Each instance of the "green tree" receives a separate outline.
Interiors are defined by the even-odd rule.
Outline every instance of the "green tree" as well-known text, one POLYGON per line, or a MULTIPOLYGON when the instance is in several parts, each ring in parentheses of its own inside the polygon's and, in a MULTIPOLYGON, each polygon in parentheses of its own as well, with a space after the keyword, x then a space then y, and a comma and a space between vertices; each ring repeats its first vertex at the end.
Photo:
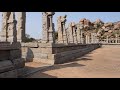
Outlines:
POLYGON ((55 40, 59 39, 58 38, 58 33, 59 32, 55 31, 55 40))
POLYGON ((32 42, 37 40, 33 38, 28 34, 26 34, 25 42, 32 42))

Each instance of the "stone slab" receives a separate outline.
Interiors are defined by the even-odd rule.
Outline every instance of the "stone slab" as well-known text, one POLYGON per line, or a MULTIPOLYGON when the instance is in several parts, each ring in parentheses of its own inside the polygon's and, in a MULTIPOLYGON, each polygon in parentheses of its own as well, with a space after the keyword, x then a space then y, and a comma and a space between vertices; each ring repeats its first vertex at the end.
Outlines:
POLYGON ((0 73, 6 72, 14 69, 14 67, 13 63, 9 60, 3 60, 5 61, 0 61, 0 73))
POLYGON ((17 71, 15 70, 11 70, 13 71, 3 72, 5 73, 0 73, 0 78, 17 78, 17 71))

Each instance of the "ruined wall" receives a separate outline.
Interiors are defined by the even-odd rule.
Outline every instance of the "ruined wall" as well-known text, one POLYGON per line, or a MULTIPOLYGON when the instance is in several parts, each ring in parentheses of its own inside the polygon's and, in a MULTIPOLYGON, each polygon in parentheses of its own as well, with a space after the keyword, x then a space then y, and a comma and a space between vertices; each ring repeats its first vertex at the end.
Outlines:
POLYGON ((23 59, 21 57, 21 48, 20 50, 21 46, 20 43, 12 43, 12 44, 8 42, 0 42, 0 54, 1 52, 0 57, 0 78, 16 78, 20 76, 24 73, 24 69, 25 63, 23 59))
POLYGON ((79 57, 85 54, 90 52, 91 51, 100 47, 102 45, 100 44, 81 44, 83 45, 79 44, 71 44, 67 45, 61 44, 52 44, 48 43, 48 44, 37 43, 31 44, 33 43, 22 43, 22 57, 27 61, 42 62, 42 63, 53 64, 63 63, 73 60, 75 60, 75 58, 79 57))

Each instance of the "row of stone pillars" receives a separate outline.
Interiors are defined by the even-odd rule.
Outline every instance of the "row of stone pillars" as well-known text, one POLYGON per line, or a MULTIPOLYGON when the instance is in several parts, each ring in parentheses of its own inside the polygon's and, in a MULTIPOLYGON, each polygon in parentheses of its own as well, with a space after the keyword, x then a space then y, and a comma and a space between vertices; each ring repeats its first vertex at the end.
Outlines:
MULTIPOLYGON (((18 12, 18 22, 15 18, 15 12, 3 12, 2 15, 2 30, 0 34, 0 41, 3 42, 24 42, 25 40, 25 33, 26 29, 25 31, 26 19, 26 12, 18 12)), ((54 33, 55 29, 54 31, 53 15, 56 13, 52 12, 43 12, 42 15, 42 24, 43 22, 42 26, 43 30, 42 32, 43 34, 42 43, 53 43, 55 42, 54 33)))
MULTIPOLYGON (((0 40, 3 42, 24 42, 25 40, 25 32, 26 16, 26 12, 18 12, 18 21, 16 21, 15 17, 15 13, 13 12, 3 12, 2 15, 2 30, 0 34, 1 34, 0 36, 0 40)), ((90 41, 90 36, 88 35, 83 36, 84 32, 84 26, 81 26, 80 23, 76 24, 73 22, 69 24, 68 28, 67 30, 65 26, 66 22, 66 17, 68 16, 64 15, 66 16, 62 16, 58 17, 57 21, 58 33, 58 43, 65 43, 63 44, 73 43, 77 44, 78 43, 97 43, 96 39, 95 34, 91 34, 91 39, 90 41)), ((42 12, 42 31, 43 29, 42 33, 43 37, 42 38, 42 43, 55 43, 55 32, 53 20, 53 15, 56 13, 54 12, 42 12)))
POLYGON ((67 30, 65 27, 66 20, 66 16, 67 15, 58 17, 57 21, 58 31, 58 43, 62 43, 66 44, 71 43, 78 44, 79 43, 83 44, 98 43, 98 40, 96 36, 96 33, 91 33, 91 35, 85 35, 85 31, 84 26, 83 27, 80 23, 76 24, 75 23, 75 22, 70 23, 67 30))
POLYGON ((106 43, 120 43, 120 41, 117 33, 115 36, 115 40, 109 39, 109 36, 106 37, 106 43))

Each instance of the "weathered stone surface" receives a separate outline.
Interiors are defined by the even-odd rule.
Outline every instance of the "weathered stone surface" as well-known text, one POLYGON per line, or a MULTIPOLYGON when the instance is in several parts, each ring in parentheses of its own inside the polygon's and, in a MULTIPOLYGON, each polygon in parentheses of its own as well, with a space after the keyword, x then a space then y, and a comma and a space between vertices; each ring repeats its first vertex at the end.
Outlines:
POLYGON ((54 33, 54 29, 53 25, 54 27, 53 20, 52 19, 54 14, 56 13, 53 12, 43 12, 42 15, 42 26, 43 30, 42 34, 43 32, 42 43, 54 43, 55 41, 54 33))
POLYGON ((66 20, 66 15, 64 16, 59 16, 57 21, 58 31, 58 43, 68 43, 67 38, 67 34, 65 26, 66 20))
POLYGON ((21 50, 17 49, 19 50, 10 50, 10 54, 9 59, 11 60, 21 58, 21 50))
POLYGON ((0 73, 0 78, 17 78, 17 70, 11 70, 13 71, 3 72, 5 73, 0 73))
POLYGON ((20 68, 15 70, 17 70, 17 77, 21 77, 26 73, 25 68, 20 68))
POLYGON ((17 41, 20 42, 24 42, 25 40, 25 32, 26 18, 26 12, 18 12, 18 17, 17 30, 17 41))
POLYGON ((112 26, 114 24, 111 22, 107 22, 109 23, 105 23, 104 26, 107 27, 112 26))
POLYGON ((48 54, 41 54, 41 59, 48 59, 48 54))
POLYGON ((2 30, 0 35, 1 39, 1 41, 15 42, 17 41, 17 37, 16 34, 17 36, 16 32, 17 33, 16 29, 16 25, 17 23, 15 19, 15 13, 13 12, 3 12, 2 15, 2 30))
POLYGON ((9 60, 10 52, 11 51, 8 51, 0 50, 0 61, 3 60, 9 60))
POLYGON ((30 43, 23 43, 21 44, 23 48, 24 47, 34 47, 32 48, 37 47, 38 47, 38 43, 28 42, 30 43))
POLYGON ((69 26, 68 31, 69 29, 69 43, 74 43, 73 32, 73 23, 70 23, 69 26))
POLYGON ((25 62, 24 59, 20 58, 18 59, 16 59, 12 60, 13 64, 16 69, 23 68, 25 66, 25 62))
POLYGON ((0 61, 0 73, 7 72, 14 69, 14 67, 13 63, 9 60, 3 60, 5 61, 0 61))

